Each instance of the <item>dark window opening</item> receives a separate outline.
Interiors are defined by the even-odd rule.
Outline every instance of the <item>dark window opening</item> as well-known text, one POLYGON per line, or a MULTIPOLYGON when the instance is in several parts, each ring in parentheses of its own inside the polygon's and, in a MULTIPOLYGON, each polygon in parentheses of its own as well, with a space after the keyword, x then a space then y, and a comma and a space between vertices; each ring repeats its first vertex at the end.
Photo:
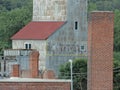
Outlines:
POLYGON ((84 50, 84 46, 81 46, 81 49, 84 50))
POLYGON ((85 51, 85 46, 83 45, 80 47, 81 51, 85 51))
POLYGON ((25 49, 31 49, 31 44, 25 44, 25 49))
POLYGON ((31 44, 29 44, 29 49, 31 49, 31 44))
POLYGON ((78 28, 78 22, 76 20, 75 25, 75 30, 79 29, 78 28))
POLYGON ((25 44, 25 49, 28 49, 28 44, 25 44))

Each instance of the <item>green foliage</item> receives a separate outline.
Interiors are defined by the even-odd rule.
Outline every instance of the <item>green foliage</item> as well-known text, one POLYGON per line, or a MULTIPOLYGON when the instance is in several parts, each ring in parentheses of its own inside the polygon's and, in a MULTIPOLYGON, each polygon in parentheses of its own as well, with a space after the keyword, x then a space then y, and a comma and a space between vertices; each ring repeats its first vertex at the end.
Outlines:
POLYGON ((90 2, 88 6, 88 11, 90 12, 98 9, 97 8, 97 7, 95 3, 90 2))
POLYGON ((96 6, 95 10, 99 10, 103 11, 107 10, 106 11, 110 10, 109 11, 117 9, 120 9, 120 4, 119 6, 120 0, 88 0, 88 3, 91 4, 91 3, 95 5, 92 6, 96 6))
MULTIPOLYGON (((87 84, 87 60, 85 59, 75 59, 73 62, 73 86, 74 90, 87 90, 87 86, 86 88, 87 84)), ((60 71, 59 78, 66 79, 70 79, 70 63, 66 63, 66 64, 61 66, 60 71)))
MULTIPOLYGON (((30 21, 31 21, 32 15, 32 3, 29 2, 29 4, 26 4, 27 6, 20 7, 20 8, 17 6, 16 5, 19 3, 17 1, 21 2, 21 0, 16 0, 18 1, 14 0, 10 0, 12 1, 8 0, 2 0, 0 3, 4 3, 1 5, 4 5, 6 10, 7 11, 3 10, 4 11, 0 13, 0 33, 1 31, 0 36, 0 54, 1 52, 4 48, 10 48, 11 46, 11 41, 10 39, 13 34, 14 34, 23 27, 30 21), (11 3, 16 2, 17 4, 15 4, 16 7, 18 7, 13 9, 11 6, 11 8, 8 12, 8 8, 6 6, 7 1, 9 1, 10 4, 11 3)), ((22 2, 23 4, 26 0, 22 2)))
POLYGON ((115 12, 115 16, 114 23, 115 21, 114 28, 114 50, 116 51, 120 51, 120 18, 119 20, 120 16, 120 10, 117 9, 113 12, 115 12))
POLYGON ((0 0, 0 11, 8 11, 12 10, 16 8, 20 8, 24 6, 28 5, 33 1, 31 0, 0 0))
POLYGON ((114 82, 113 80, 114 84, 114 90, 120 90, 120 52, 114 52, 114 82))

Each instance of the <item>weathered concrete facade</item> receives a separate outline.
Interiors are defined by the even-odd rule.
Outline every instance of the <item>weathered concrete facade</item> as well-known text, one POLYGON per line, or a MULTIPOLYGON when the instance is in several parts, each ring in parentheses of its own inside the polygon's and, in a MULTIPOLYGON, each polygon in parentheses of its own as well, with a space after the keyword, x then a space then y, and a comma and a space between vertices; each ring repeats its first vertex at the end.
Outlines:
POLYGON ((67 2, 67 20, 61 28, 51 36, 48 38, 47 43, 47 57, 46 66, 48 69, 52 69, 56 71, 58 73, 59 69, 58 71, 60 65, 66 63, 64 62, 68 62, 69 59, 79 58, 86 57, 87 55, 87 0, 81 0, 73 1, 75 0, 70 0, 68 1, 67 2), (54 68, 55 67, 57 68, 54 68))
POLYGON ((65 21, 66 19, 66 4, 67 0, 33 0, 33 21, 65 21))

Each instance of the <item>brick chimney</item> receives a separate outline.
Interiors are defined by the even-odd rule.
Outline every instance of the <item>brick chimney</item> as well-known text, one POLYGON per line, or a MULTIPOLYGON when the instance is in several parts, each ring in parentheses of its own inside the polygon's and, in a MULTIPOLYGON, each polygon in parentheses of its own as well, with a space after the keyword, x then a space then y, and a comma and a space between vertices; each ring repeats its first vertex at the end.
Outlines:
POLYGON ((30 77, 33 78, 38 78, 39 74, 38 76, 38 66, 39 56, 39 52, 37 51, 32 51, 30 54, 30 75, 31 73, 30 77))
POLYGON ((88 32, 88 85, 87 90, 113 90, 113 36, 114 20, 114 16, 113 12, 105 11, 96 12, 98 11, 94 12, 92 12, 91 15, 88 28, 89 29, 88 32))
POLYGON ((11 75, 12 73, 11 77, 19 77, 20 73, 19 68, 19 64, 16 64, 12 65, 12 72, 11 75))

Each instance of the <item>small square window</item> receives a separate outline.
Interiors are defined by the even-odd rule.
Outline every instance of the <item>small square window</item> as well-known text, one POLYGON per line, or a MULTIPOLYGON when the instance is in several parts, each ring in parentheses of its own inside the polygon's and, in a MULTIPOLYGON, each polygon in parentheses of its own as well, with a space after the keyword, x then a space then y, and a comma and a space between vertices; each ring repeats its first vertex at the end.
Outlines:
POLYGON ((79 47, 81 48, 80 49, 81 51, 85 51, 85 46, 83 45, 79 47))
POLYGON ((82 51, 84 48, 84 46, 81 46, 82 51))

